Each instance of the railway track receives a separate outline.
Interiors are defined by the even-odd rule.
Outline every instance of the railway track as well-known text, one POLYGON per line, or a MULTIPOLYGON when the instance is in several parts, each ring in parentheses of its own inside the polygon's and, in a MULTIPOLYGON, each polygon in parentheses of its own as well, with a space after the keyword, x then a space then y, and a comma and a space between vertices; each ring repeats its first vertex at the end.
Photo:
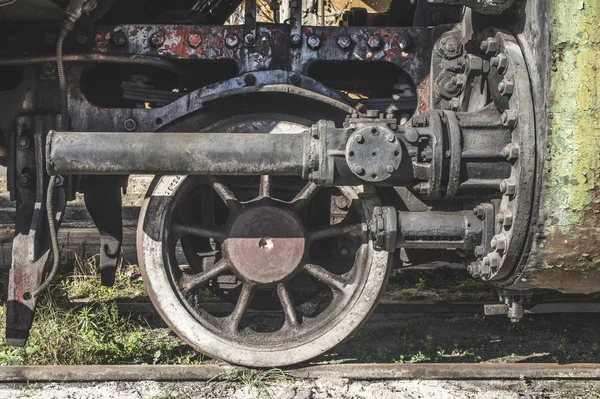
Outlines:
MULTIPOLYGON (((517 380, 525 378, 536 380, 600 380, 600 364, 563 364, 517 363, 513 364, 499 363, 471 364, 455 363, 407 364, 355 364, 316 365, 297 368, 288 368, 283 371, 290 377, 296 379, 345 378, 353 380, 408 380, 412 379, 427 380, 517 380)), ((212 364, 174 366, 170 365, 138 365, 46 366, 0 366, 0 383, 31 382, 83 382, 106 381, 201 381, 218 380, 240 369, 229 365, 212 364)))

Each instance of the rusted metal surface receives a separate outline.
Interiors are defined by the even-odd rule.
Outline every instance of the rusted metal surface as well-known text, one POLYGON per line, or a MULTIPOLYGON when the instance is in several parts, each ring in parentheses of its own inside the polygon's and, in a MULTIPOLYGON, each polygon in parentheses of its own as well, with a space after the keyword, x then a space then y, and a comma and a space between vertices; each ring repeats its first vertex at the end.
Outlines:
POLYGON ((542 132, 542 140, 539 147, 544 163, 539 180, 541 195, 538 220, 533 232, 531 250, 524 273, 516 281, 512 288, 522 289, 530 287, 556 289, 563 292, 592 293, 600 289, 600 151, 600 131, 598 127, 600 95, 600 74, 598 70, 600 63, 600 43, 596 30, 600 20, 600 5, 591 1, 582 5, 573 1, 554 1, 548 9, 550 41, 537 43, 535 56, 542 60, 547 56, 549 63, 548 82, 545 93, 546 104, 536 104, 547 112, 541 115, 548 120, 549 128, 542 132))
MULTIPOLYGON (((426 364, 357 364, 324 365, 285 370, 291 378, 306 379, 331 378, 346 378, 356 380, 476 380, 520 380, 524 377, 533 380, 600 380, 600 367, 596 364, 569 364, 565 365, 533 363, 464 364, 460 363, 426 364)), ((228 365, 204 364, 202 365, 176 366, 163 365, 127 366, 101 365, 91 366, 0 366, 0 382, 81 382, 104 381, 199 381, 218 380, 236 369, 228 365)))
MULTIPOLYGON (((16 194, 16 215, 8 293, 6 324, 6 344, 24 346, 32 324, 37 300, 32 294, 40 285, 46 262, 50 252, 47 223, 43 217, 44 212, 44 195, 47 179, 45 171, 41 165, 44 155, 44 135, 56 122, 53 116, 44 117, 24 117, 19 119, 18 132, 15 138, 16 156, 13 167, 18 171, 18 178, 16 194)), ((58 189, 57 205, 63 209, 65 202, 58 189)))
POLYGON ((280 281, 287 277, 300 265, 305 253, 306 240, 299 220, 284 210, 271 206, 264 206, 249 210, 243 213, 236 220, 224 245, 226 256, 236 270, 244 277, 252 281, 264 284, 273 283, 280 281))
POLYGON ((48 172, 62 174, 121 174, 176 173, 195 174, 194 169, 200 174, 233 175, 267 174, 302 175, 310 139, 308 134, 291 134, 279 135, 250 133, 239 136, 229 133, 134 133, 119 135, 111 133, 50 132, 47 142, 48 172), (94 146, 97 142, 102 142, 102 146, 94 146))
POLYGON ((95 36, 94 53, 157 55, 173 59, 186 60, 233 60, 238 65, 240 73, 255 71, 279 69, 305 74, 312 63, 316 61, 382 61, 396 64, 406 72, 417 86, 426 89, 424 82, 428 78, 432 43, 432 28, 394 27, 379 28, 375 27, 303 27, 300 51, 294 51, 294 46, 290 42, 288 29, 284 26, 264 25, 258 24, 258 33, 257 46, 249 47, 242 44, 243 26, 192 26, 170 25, 124 25, 99 27, 95 36), (164 44, 152 47, 150 39, 158 31, 165 37, 164 44), (124 44, 116 46, 112 39, 116 32, 123 32, 128 39, 124 44), (196 46, 191 46, 188 39, 191 34, 198 35, 200 44, 196 46), (341 47, 338 43, 339 37, 350 38, 350 45, 341 47), (369 38, 380 38, 379 45, 369 46, 369 38), (235 46, 227 45, 228 36, 231 43, 235 43, 234 37, 239 39, 235 46))

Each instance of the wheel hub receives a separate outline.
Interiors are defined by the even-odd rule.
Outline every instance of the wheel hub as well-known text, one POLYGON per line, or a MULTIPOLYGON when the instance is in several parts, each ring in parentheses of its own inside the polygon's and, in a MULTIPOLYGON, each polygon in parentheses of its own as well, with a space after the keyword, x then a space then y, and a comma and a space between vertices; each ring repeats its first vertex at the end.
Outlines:
POLYGON ((298 220, 293 215, 286 211, 273 206, 258 206, 244 211, 237 217, 224 244, 224 254, 234 268, 245 278, 258 284, 272 284, 283 280, 292 274, 301 263, 305 253, 306 241, 303 228, 298 220))

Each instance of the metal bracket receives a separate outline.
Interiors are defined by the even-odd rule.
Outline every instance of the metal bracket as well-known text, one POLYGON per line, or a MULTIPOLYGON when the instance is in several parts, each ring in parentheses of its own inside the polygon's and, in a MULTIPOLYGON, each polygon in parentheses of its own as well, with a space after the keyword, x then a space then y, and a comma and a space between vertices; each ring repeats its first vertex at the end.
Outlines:
MULTIPOLYGON (((6 324, 6 345, 25 346, 33 320, 37 299, 30 294, 40 287, 45 266, 51 251, 45 209, 45 199, 48 177, 45 171, 45 136, 48 131, 58 124, 56 116, 41 116, 39 117, 22 117, 17 119, 17 135, 13 141, 15 145, 14 169, 10 172, 16 175, 15 195, 17 203, 16 210, 15 233, 12 252, 12 263, 9 278, 6 324)), ((55 190, 56 225, 59 225, 66 203, 64 190, 55 190)))
POLYGON ((123 176, 109 176, 86 176, 82 183, 82 189, 86 206, 91 216, 99 231, 101 237, 99 269, 101 273, 102 286, 113 286, 115 279, 115 271, 121 259, 121 249, 123 236, 121 190, 123 186, 123 176))

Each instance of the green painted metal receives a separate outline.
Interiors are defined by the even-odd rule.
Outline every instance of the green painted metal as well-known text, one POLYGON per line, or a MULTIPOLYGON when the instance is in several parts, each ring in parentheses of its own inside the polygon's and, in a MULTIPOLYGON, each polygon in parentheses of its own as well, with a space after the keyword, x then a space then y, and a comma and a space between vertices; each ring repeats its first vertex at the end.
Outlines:
POLYGON ((548 25, 552 66, 549 72, 549 84, 546 90, 546 104, 549 129, 544 147, 537 149, 545 153, 543 166, 540 216, 545 225, 538 231, 525 272, 514 288, 523 288, 527 286, 552 288, 567 292, 577 292, 586 293, 600 291, 600 3, 596 0, 553 0, 550 4, 548 25))

